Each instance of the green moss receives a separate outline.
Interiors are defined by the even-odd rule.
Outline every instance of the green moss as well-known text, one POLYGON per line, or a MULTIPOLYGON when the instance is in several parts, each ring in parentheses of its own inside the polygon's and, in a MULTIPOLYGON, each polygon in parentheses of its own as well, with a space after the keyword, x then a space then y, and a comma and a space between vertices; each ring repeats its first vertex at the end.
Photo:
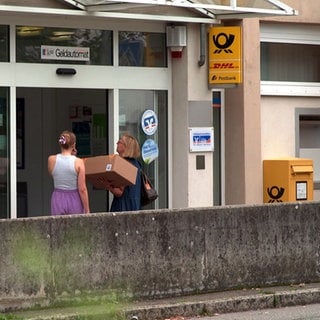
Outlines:
MULTIPOLYGON (((68 226, 58 239, 53 240, 45 231, 26 225, 16 236, 11 243, 11 257, 15 270, 15 276, 20 278, 10 280, 23 283, 26 289, 28 294, 33 294, 44 297, 45 296, 49 300, 51 309, 60 308, 86 308, 89 310, 98 305, 99 314, 103 314, 105 318, 120 320, 124 319, 122 311, 128 300, 130 290, 120 284, 114 289, 107 288, 102 292, 95 291, 90 292, 79 286, 82 282, 82 278, 86 276, 85 271, 90 265, 92 252, 90 251, 91 245, 91 230, 85 226, 81 225, 68 226), (82 273, 78 273, 75 266, 82 265, 82 273)), ((86 317, 89 317, 90 311, 86 317)))
POLYGON ((0 320, 23 320, 23 318, 21 317, 9 314, 7 315, 0 315, 0 320))

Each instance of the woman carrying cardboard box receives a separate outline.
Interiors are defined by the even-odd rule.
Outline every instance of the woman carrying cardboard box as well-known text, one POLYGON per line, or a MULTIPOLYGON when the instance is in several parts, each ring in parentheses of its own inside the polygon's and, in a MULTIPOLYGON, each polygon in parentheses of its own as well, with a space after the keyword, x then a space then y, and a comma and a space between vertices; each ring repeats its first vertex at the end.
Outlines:
POLYGON ((140 147, 138 141, 132 136, 128 134, 124 134, 118 141, 116 150, 119 155, 128 161, 133 165, 139 169, 137 171, 136 184, 123 187, 117 187, 113 186, 110 182, 106 182, 106 190, 110 191, 114 196, 111 206, 110 211, 113 212, 128 211, 132 211, 141 210, 141 167, 138 159, 140 156, 140 147))

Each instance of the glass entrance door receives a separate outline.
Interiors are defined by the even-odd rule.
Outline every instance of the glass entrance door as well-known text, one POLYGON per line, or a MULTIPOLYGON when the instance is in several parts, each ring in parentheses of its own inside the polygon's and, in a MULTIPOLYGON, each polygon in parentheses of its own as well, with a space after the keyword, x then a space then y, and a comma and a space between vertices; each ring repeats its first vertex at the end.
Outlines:
POLYGON ((159 197, 155 202, 148 207, 164 208, 168 207, 167 183, 168 177, 168 140, 167 119, 168 115, 167 98, 167 91, 147 90, 119 90, 119 135, 126 133, 130 134, 137 138, 140 144, 142 157, 140 161, 143 166, 144 173, 146 172, 158 192, 159 197))
MULTIPOLYGON (((25 88, 19 87, 17 93, 17 217, 29 217, 50 215, 50 202, 53 189, 53 182, 47 168, 47 160, 49 155, 59 153, 58 139, 61 132, 65 130, 73 131, 77 137, 77 148, 79 157, 84 158, 107 153, 107 134, 108 128, 106 116, 108 107, 107 102, 108 90, 86 89, 40 88, 25 88)), ((108 210, 106 190, 94 190, 91 185, 87 184, 92 212, 104 212, 108 210)))

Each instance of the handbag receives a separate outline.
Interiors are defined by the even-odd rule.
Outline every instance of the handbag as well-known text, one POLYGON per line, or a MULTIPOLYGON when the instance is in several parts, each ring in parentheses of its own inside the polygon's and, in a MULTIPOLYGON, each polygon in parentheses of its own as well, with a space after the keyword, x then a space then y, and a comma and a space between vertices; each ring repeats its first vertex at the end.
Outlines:
POLYGON ((141 206, 145 206, 151 203, 157 199, 158 198, 158 194, 147 175, 141 170, 141 206))

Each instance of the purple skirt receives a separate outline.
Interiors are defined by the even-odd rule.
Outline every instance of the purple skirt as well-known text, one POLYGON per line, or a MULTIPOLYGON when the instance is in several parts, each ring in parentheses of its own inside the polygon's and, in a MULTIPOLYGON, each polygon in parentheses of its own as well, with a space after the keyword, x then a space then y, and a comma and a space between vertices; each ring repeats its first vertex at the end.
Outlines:
POLYGON ((54 189, 51 199, 51 215, 61 215, 76 214, 80 214, 84 213, 84 209, 82 203, 78 190, 68 190, 54 189))

